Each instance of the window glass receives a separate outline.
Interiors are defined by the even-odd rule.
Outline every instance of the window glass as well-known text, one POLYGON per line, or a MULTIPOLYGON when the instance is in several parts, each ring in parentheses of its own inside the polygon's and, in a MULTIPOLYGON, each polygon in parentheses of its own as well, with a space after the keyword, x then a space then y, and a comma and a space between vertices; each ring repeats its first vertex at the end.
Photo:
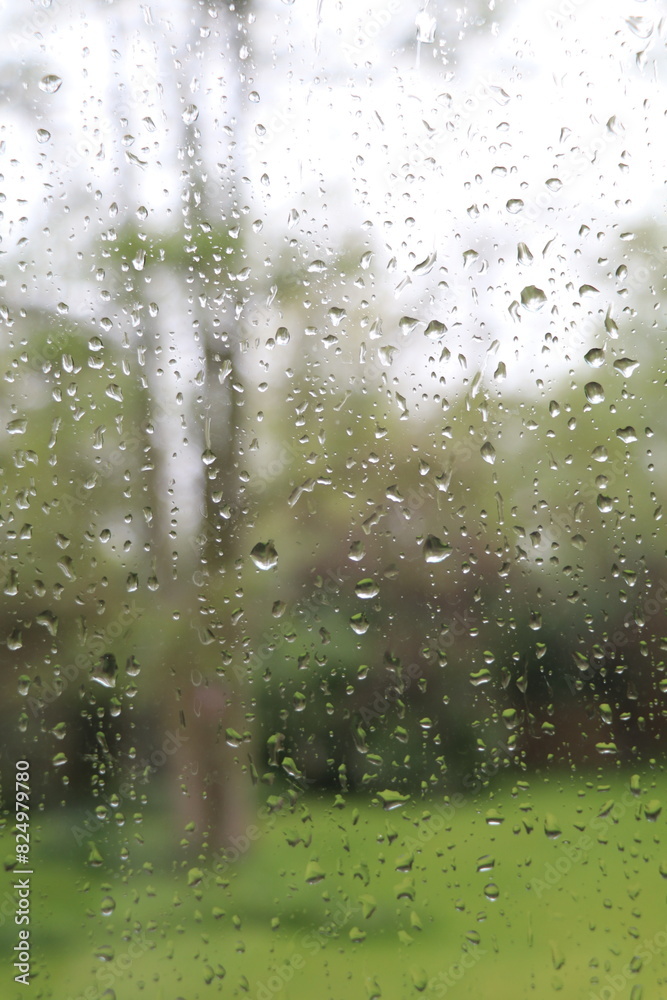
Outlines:
POLYGON ((2 602, 2 996, 83 1000, 228 996, 260 999, 479 996, 660 997, 667 981, 664 800, 667 572, 662 507, 665 479, 664 10, 654 0, 471 0, 467 3, 158 0, 152 3, 37 0, 3 8, 0 502, 2 602))

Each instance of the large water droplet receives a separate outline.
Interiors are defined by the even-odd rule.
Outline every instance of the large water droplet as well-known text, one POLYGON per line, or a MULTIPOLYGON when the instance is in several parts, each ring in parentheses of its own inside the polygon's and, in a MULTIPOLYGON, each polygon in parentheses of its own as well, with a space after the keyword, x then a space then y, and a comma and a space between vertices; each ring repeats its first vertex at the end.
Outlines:
POLYGON ((115 687, 118 669, 118 665, 115 656, 111 653, 103 653, 99 661, 92 669, 91 674, 93 680, 106 687, 111 688, 115 687))
POLYGON ((446 325, 437 320, 431 320, 426 328, 424 332, 425 336, 433 340, 439 340, 447 331, 446 325))
POLYGON ((364 634, 368 631, 369 623, 365 617, 365 616, 360 613, 356 613, 350 617, 350 625, 353 630, 356 633, 360 635, 364 634))
POLYGON ((480 452, 483 458, 486 462, 490 464, 494 464, 496 459, 496 454, 495 450, 493 446, 490 442, 486 441, 480 448, 480 452))
POLYGON ((61 78, 54 74, 48 74, 41 79, 39 83, 40 89, 44 92, 50 94, 56 93, 60 88, 63 82, 61 78))
POLYGON ((625 357, 615 361, 613 367, 623 375, 626 377, 630 377, 639 366, 640 362, 629 358, 625 357))
POLYGON ((272 569, 277 565, 278 559, 278 555, 273 540, 269 539, 266 543, 257 543, 253 548, 250 553, 251 558, 258 569, 265 571, 272 569))
POLYGON ((603 388, 598 382, 590 382, 585 385, 584 390, 587 400, 593 404, 598 404, 604 401, 605 397, 603 388))
POLYGON ((592 348, 584 355, 584 359, 589 366, 594 367, 600 367, 604 362, 604 350, 600 348, 592 348))
POLYGON ((527 310, 536 312, 540 310, 547 301, 547 297, 543 290, 533 285, 525 286, 521 293, 521 303, 527 310))
POLYGON ((436 535, 428 535, 424 542, 423 547, 424 558, 427 563, 439 563, 451 555, 452 550, 450 545, 441 541, 436 535))

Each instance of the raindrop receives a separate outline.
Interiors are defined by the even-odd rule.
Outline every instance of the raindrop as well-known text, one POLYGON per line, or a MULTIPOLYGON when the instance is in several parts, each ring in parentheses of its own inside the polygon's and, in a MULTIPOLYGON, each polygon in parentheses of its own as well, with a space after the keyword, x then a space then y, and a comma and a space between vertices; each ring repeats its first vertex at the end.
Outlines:
POLYGON ((598 404, 604 401, 605 395, 603 388, 598 382, 590 382, 585 385, 584 390, 587 400, 593 404, 598 404))
POLYGON ((655 822, 658 818, 662 810, 662 806, 660 800, 656 799, 653 799, 644 805, 644 811, 646 818, 650 821, 655 822))
POLYGON ((317 859, 311 859, 307 864, 305 874, 305 881, 309 884, 316 884, 322 881, 327 875, 320 865, 317 859))
POLYGON ((369 627, 369 623, 363 614, 357 613, 350 617, 350 626, 355 633, 361 635, 366 633, 369 627))
POLYGON ((624 377, 630 377, 639 366, 640 362, 627 358, 622 358, 615 361, 613 366, 615 370, 619 371, 624 377))
POLYGON ((36 133, 37 141, 40 143, 44 143, 48 142, 51 137, 51 134, 47 129, 39 128, 36 133))
POLYGON ((49 94, 54 94, 59 90, 63 82, 61 78, 54 74, 49 74, 40 79, 39 86, 42 91, 49 94))
POLYGON ((184 109, 182 116, 183 121, 187 124, 191 124, 195 122, 199 116, 199 111, 196 105, 190 104, 184 109))
POLYGON ((517 249, 517 256, 520 263, 530 263, 533 259, 533 255, 525 242, 519 242, 517 249))
POLYGON ((276 567, 278 562, 278 555, 273 540, 269 539, 266 543, 257 543, 249 553, 256 567, 261 570, 266 571, 276 567))
POLYGON ((112 688, 116 686, 116 678, 118 670, 118 665, 115 656, 111 653, 103 653, 99 661, 91 670, 91 675, 93 680, 105 687, 112 688))
POLYGON ((551 839, 555 839, 561 835, 562 831, 558 822, 552 813, 547 813, 544 822, 544 829, 546 836, 551 839))
POLYGON ((534 285, 530 285, 523 288, 521 292, 521 303, 527 310, 536 312, 540 310, 547 301, 547 297, 543 290, 534 285))
POLYGON ((428 14, 426 10, 422 9, 416 16, 415 23, 417 30, 417 42, 428 44, 434 42, 437 23, 435 18, 428 14))
POLYGON ((377 793, 377 797, 386 811, 390 811, 402 807, 410 798, 410 794, 402 794, 393 790, 387 789, 377 793))
POLYGON ((366 599, 371 599, 379 594, 379 588, 372 578, 365 578, 358 582, 355 587, 355 593, 359 598, 366 599))
POLYGON ((6 426, 7 432, 12 435, 24 434, 27 429, 27 419, 23 418, 18 418, 8 422, 6 426))
POLYGON ((425 330, 424 335, 432 340, 439 340, 447 331, 447 327, 441 322, 437 320, 431 320, 425 330))
POLYGON ((480 453, 485 461, 490 464, 494 464, 496 459, 496 452, 493 446, 490 442, 486 441, 480 448, 480 453))
POLYGON ((584 359, 590 367, 600 367, 604 362, 604 350, 600 348, 592 348, 584 355, 584 359))
POLYGON ((359 541, 355 541, 351 544, 348 556, 349 559, 356 562, 362 560, 365 554, 365 548, 363 542, 359 541))
POLYGON ((410 335, 415 329, 419 322, 418 320, 404 315, 399 321, 399 328, 405 337, 406 336, 410 335))
POLYGON ((428 535, 424 542, 423 547, 424 558, 427 563, 440 563, 451 555, 452 550, 450 545, 441 541, 436 535, 428 535))
POLYGON ((436 250, 413 268, 413 274, 428 274, 432 269, 437 259, 437 251, 436 250))

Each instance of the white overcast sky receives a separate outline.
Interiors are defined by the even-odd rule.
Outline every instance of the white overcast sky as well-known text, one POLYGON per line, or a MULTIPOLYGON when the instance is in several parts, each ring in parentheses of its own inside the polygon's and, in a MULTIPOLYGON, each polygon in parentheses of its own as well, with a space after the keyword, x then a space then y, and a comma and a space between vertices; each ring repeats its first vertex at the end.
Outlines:
MULTIPOLYGON (((525 314, 519 330, 507 309, 528 283, 545 288, 559 306, 562 323, 582 313, 565 287, 588 283, 604 291, 606 267, 596 262, 613 250, 621 264, 619 235, 651 216, 661 221, 665 214, 665 26, 658 3, 621 0, 490 2, 483 31, 450 6, 380 0, 374 4, 264 0, 254 4, 248 51, 233 59, 228 48, 242 49, 243 37, 231 37, 229 16, 209 16, 206 4, 160 0, 151 4, 53 2, 46 11, 39 2, 2 12, 8 28, 4 73, 5 250, 14 257, 17 240, 29 235, 34 254, 47 245, 42 226, 58 229, 64 255, 99 228, 96 215, 118 201, 120 216, 146 204, 151 226, 164 229, 180 208, 182 163, 175 156, 186 106, 195 105, 211 182, 229 160, 230 142, 237 142, 236 162, 242 164, 241 198, 265 224, 254 267, 271 249, 296 236, 320 257, 351 238, 376 250, 374 272, 398 312, 462 323, 449 348, 471 351, 470 326, 506 343, 519 334, 522 344, 521 379, 538 358, 545 319, 525 314), (438 262, 428 278, 412 275, 413 266, 436 250, 438 262), (524 240, 535 257, 531 265, 517 267, 517 243, 524 240), (56 93, 43 93, 38 81, 49 73, 63 79, 56 93), (187 55, 184 42, 198 37, 202 60, 187 55), (419 20, 427 37, 429 17, 433 39, 415 46, 419 20), (447 267, 447 292, 437 291, 441 267, 447 267), (464 268, 464 251, 479 254, 464 268), (293 210, 300 214, 290 230, 287 219, 293 210), (103 192, 98 204, 87 191, 103 192), (146 165, 127 161, 126 151, 146 165)), ((586 306, 604 313, 610 294, 586 306)))

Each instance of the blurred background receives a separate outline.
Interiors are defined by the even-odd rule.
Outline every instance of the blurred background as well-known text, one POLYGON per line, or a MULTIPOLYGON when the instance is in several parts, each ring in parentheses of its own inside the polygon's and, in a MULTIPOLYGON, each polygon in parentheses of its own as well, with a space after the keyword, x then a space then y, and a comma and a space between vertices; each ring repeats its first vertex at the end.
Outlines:
MULTIPOLYGON (((661 503, 665 482, 665 21, 658 3, 586 0, 354 5, 292 1, 31 2, 3 9, 2 234, 1 602, 5 900, 11 899, 15 761, 31 762, 34 985, 42 998, 201 997, 390 997, 497 994, 666 996, 663 814, 667 573, 661 503)), ((10 907, 1 906, 3 962, 16 938, 10 907)))

